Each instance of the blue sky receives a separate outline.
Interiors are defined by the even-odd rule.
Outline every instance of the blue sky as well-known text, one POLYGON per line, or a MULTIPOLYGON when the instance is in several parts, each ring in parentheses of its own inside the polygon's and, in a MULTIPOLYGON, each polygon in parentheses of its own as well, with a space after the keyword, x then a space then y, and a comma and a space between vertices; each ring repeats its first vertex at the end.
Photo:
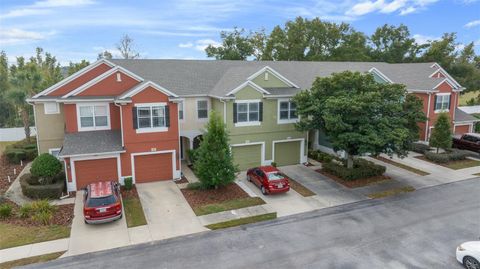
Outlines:
POLYGON ((371 34, 376 27, 386 23, 397 25, 404 22, 419 42, 438 38, 445 32, 457 32, 459 42, 465 43, 476 42, 476 51, 480 54, 480 0, 318 0, 296 1, 287 0, 275 1, 250 0, 246 1, 220 0, 123 1, 107 0, 39 0, 27 1, 1 0, 0 5, 0 49, 6 51, 10 61, 14 61, 15 56, 31 56, 34 52, 35 47, 39 46, 55 55, 62 64, 83 59, 94 61, 99 52, 106 49, 115 52, 115 45, 123 34, 128 34, 135 39, 137 49, 144 58, 206 59, 203 48, 209 44, 218 44, 220 30, 229 30, 236 26, 254 30, 264 28, 268 31, 278 24, 283 25, 285 21, 300 16, 311 18, 316 17, 335 22, 348 22, 358 30, 371 34))

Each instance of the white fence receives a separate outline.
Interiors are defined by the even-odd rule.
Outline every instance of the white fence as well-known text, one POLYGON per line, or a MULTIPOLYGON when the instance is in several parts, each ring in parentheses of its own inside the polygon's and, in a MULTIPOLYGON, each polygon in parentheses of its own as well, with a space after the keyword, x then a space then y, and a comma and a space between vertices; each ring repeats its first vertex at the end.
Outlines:
MULTIPOLYGON (((19 141, 25 139, 25 133, 24 128, 20 127, 21 128, 0 128, 0 142, 13 141, 19 141)), ((30 127, 30 135, 31 137, 36 136, 36 131, 35 127, 30 127)))
POLYGON ((477 106, 459 106, 458 108, 465 112, 469 114, 475 114, 480 113, 480 105, 475 105, 477 106))

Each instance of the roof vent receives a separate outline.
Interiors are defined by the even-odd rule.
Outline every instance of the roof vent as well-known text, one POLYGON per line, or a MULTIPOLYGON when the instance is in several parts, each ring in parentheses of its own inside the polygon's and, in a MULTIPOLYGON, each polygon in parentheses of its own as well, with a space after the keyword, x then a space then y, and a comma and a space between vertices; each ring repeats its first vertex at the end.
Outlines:
POLYGON ((269 80, 269 74, 270 73, 266 72, 264 74, 264 80, 267 81, 269 80))
POLYGON ((117 82, 121 82, 122 81, 121 77, 121 73, 118 72, 116 75, 116 78, 117 82))

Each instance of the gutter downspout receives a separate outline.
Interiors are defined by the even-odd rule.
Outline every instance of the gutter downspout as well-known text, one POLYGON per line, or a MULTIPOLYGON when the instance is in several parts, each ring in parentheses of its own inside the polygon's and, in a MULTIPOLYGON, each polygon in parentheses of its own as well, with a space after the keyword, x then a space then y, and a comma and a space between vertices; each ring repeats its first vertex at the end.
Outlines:
POLYGON ((32 106, 33 106, 34 120, 36 135, 37 152, 39 152, 40 148, 39 147, 39 137, 36 118, 36 113, 35 104, 30 102, 30 101, 25 100, 26 103, 32 106))
POLYGON ((220 99, 218 100, 224 104, 224 114, 223 112, 224 116, 223 114, 224 118, 224 122, 225 126, 227 122, 226 111, 226 101, 222 99, 220 99))
POLYGON ((124 141, 123 124, 122 105, 118 105, 117 103, 113 102, 114 105, 118 107, 119 107, 120 111, 120 115, 121 127, 121 132, 122 146, 124 149, 124 141))
POLYGON ((428 103, 427 116, 425 132, 425 141, 428 141, 428 137, 429 123, 430 112, 431 104, 431 94, 429 91, 428 96, 428 103))

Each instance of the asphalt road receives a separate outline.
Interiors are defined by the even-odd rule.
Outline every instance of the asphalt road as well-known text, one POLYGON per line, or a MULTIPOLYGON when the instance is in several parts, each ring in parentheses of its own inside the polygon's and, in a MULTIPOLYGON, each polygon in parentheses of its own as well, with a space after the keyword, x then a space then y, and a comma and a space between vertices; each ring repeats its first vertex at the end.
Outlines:
POLYGON ((49 263, 34 265, 28 268, 190 268, 369 268, 430 268, 441 269, 462 268, 455 260, 455 247, 463 241, 476 240, 480 235, 480 178, 423 189, 405 195, 379 200, 366 201, 297 215, 257 224, 218 231, 209 232, 146 244, 60 259, 49 263))

